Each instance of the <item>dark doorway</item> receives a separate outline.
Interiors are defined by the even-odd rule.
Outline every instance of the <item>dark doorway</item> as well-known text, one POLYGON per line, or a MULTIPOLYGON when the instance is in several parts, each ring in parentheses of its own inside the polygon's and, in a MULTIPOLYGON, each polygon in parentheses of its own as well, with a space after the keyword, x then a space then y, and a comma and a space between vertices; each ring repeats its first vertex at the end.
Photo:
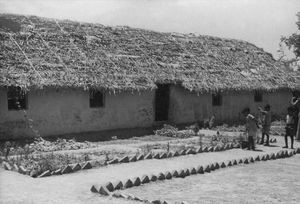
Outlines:
POLYGON ((169 99, 170 85, 166 84, 158 84, 157 87, 155 94, 155 121, 166 121, 168 120, 169 106, 169 99))

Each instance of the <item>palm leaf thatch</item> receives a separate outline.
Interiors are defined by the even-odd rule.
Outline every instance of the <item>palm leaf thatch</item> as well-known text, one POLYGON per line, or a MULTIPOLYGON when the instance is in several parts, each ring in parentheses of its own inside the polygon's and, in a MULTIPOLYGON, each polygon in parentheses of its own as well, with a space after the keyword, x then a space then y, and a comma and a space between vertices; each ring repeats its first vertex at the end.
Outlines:
POLYGON ((220 90, 250 90, 259 89, 268 91, 285 88, 294 89, 299 86, 293 73, 289 73, 268 53, 248 42, 237 40, 206 36, 197 36, 193 34, 163 33, 127 27, 109 27, 97 24, 83 23, 64 20, 49 19, 33 16, 25 16, 6 14, 0 14, 0 86, 17 86, 25 89, 49 87, 66 87, 90 89, 105 89, 113 91, 134 90, 143 90, 156 88, 156 83, 164 83, 179 84, 191 91, 202 92, 212 92, 220 90))

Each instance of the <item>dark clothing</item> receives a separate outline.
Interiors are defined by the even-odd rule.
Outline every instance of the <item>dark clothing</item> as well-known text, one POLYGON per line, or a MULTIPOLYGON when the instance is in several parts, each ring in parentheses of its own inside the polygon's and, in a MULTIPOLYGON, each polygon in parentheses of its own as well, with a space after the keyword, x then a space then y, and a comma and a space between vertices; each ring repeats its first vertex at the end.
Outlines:
POLYGON ((255 144, 254 137, 252 136, 248 136, 248 146, 249 144, 248 149, 251 150, 249 149, 255 150, 255 144))
POLYGON ((294 138, 294 136, 292 135, 285 135, 285 147, 288 148, 288 136, 290 136, 291 142, 291 148, 293 148, 294 138))
POLYGON ((296 131, 296 129, 294 123, 292 124, 287 124, 286 127, 285 142, 285 147, 288 147, 288 136, 290 136, 291 140, 291 148, 293 148, 294 138, 296 131))
POLYGON ((286 130, 286 134, 284 135, 290 136, 294 136, 296 132, 295 129, 296 131, 295 124, 287 124, 285 128, 286 130))

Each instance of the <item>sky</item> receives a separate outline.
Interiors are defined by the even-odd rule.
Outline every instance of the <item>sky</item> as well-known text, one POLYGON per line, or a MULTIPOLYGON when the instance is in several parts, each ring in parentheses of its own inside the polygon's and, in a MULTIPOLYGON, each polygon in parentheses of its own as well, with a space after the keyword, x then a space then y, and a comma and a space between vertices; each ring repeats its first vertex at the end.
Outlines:
MULTIPOLYGON (((270 53, 276 58, 279 56, 278 51, 281 36, 288 36, 298 31, 295 23, 297 19, 296 13, 300 11, 300 0, 0 0, 0 13, 26 14, 61 19, 67 19, 85 22, 99 23, 105 25, 113 26, 118 25, 125 25, 133 27, 142 28, 158 31, 169 32, 192 33, 244 40, 252 43, 270 53)), ((293 56, 288 52, 288 56, 293 56)))

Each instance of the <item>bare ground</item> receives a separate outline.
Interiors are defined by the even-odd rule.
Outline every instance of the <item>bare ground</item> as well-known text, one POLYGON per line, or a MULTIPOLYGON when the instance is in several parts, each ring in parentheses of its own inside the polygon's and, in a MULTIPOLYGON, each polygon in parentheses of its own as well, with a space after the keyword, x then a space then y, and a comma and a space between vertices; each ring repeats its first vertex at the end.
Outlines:
MULTIPOLYGON (((203 153, 195 155, 190 155, 178 157, 170 159, 156 160, 147 160, 131 163, 116 165, 110 165, 105 167, 88 170, 80 171, 76 173, 35 179, 13 172, 0 170, 0 201, 3 203, 93 203, 107 204, 114 203, 129 203, 127 202, 111 198, 104 198, 96 194, 91 193, 89 189, 94 184, 102 184, 108 181, 122 180, 138 176, 147 175, 164 171, 178 169, 200 165, 204 165, 213 162, 221 161, 258 155, 268 152, 276 152, 280 150, 283 142, 282 137, 277 137, 279 141, 278 146, 269 147, 259 146, 262 151, 249 151, 237 149, 221 152, 203 153)), ((288 171, 280 176, 289 179, 291 178, 288 171)), ((276 187, 267 184, 270 182, 260 182, 258 179, 258 183, 266 183, 266 186, 276 189, 276 187)), ((204 175, 214 177, 218 172, 204 175)), ((208 184, 198 189, 200 193, 202 188, 209 188, 208 184)), ((217 188, 210 191, 217 193, 220 188, 214 187, 217 188)), ((244 182, 239 183, 241 184, 236 183, 236 186, 242 186, 244 182)), ((249 164, 244 171, 252 167, 249 164)), ((293 167, 299 171, 299 166, 293 167)), ((176 190, 180 192, 181 187, 176 190)), ((297 142, 295 146, 300 146, 297 142)), ((229 177, 224 177, 224 179, 229 179, 229 177)), ((232 173, 234 178, 235 173, 232 173)), ((227 171, 234 171, 230 169, 227 171)), ((259 165, 254 164, 253 166, 259 165)))

